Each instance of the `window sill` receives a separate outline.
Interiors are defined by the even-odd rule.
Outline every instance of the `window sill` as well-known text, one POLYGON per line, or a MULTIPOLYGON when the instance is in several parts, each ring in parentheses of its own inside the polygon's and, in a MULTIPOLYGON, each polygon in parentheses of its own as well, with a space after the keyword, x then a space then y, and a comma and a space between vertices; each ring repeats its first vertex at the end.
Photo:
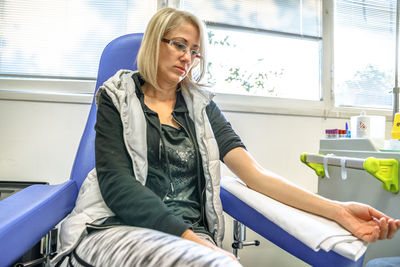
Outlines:
MULTIPOLYGON (((356 116, 360 114, 362 110, 366 110, 368 115, 379 115, 386 116, 388 122, 392 120, 392 111, 380 109, 344 108, 335 107, 331 108, 325 101, 319 101, 288 99, 273 97, 247 96, 241 95, 224 94, 218 93, 213 100, 218 104, 222 111, 228 112, 251 113, 278 115, 331 118, 348 119, 352 116, 356 116)), ((64 103, 91 104, 93 99, 93 91, 95 87, 95 81, 57 80, 15 79, 0 79, 0 100, 30 101, 39 102, 53 102, 64 103)))
POLYGON ((323 101, 300 100, 292 99, 287 99, 275 97, 267 97, 247 96, 223 94, 217 94, 213 100, 217 103, 221 110, 228 112, 253 113, 276 115, 298 116, 309 117, 317 117, 327 119, 327 118, 348 119, 352 116, 358 116, 363 110, 369 115, 376 115, 385 116, 388 122, 392 122, 392 111, 381 109, 355 108, 329 107, 329 105, 323 101))
POLYGON ((23 101, 46 102, 70 103, 85 104, 90 104, 93 98, 93 94, 77 93, 69 93, 47 92, 32 91, 26 92, 28 91, 14 90, 11 91, 7 90, 0 90, 0 100, 12 100, 23 101))
POLYGON ((72 80, 50 79, 24 78, 0 78, 0 100, 19 100, 24 101, 47 102, 75 103, 90 104, 92 101, 93 95, 93 91, 95 87, 95 81, 91 80, 72 80))

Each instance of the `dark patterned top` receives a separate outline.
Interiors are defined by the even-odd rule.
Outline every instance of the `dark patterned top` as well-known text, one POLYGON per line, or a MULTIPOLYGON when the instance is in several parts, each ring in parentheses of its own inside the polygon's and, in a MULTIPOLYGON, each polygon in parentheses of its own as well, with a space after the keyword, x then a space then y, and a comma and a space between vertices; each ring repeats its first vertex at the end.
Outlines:
POLYGON ((194 146, 182 127, 178 129, 168 125, 162 125, 162 137, 164 140, 168 159, 165 164, 165 170, 171 174, 171 182, 169 190, 163 201, 173 212, 175 216, 182 218, 186 222, 194 226, 197 226, 200 219, 200 198, 198 184, 198 179, 196 169, 196 158, 194 146))

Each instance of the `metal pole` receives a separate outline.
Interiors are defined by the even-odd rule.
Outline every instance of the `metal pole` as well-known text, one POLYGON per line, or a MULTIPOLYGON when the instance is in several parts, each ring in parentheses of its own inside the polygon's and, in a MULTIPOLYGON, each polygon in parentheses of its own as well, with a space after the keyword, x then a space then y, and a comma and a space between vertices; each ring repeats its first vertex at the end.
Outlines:
MULTIPOLYGON (((311 154, 306 156, 306 161, 312 163, 323 164, 324 160, 324 158, 328 157, 327 164, 329 165, 341 167, 341 158, 344 158, 339 156, 317 155, 315 155, 311 154)), ((355 169, 364 170, 364 165, 365 159, 353 158, 346 158, 346 160, 345 167, 355 169)))
POLYGON ((393 122, 394 120, 395 114, 399 112, 399 96, 398 77, 398 64, 399 36, 399 28, 400 4, 400 0, 397 0, 396 19, 396 42, 395 61, 395 85, 393 91, 393 122))

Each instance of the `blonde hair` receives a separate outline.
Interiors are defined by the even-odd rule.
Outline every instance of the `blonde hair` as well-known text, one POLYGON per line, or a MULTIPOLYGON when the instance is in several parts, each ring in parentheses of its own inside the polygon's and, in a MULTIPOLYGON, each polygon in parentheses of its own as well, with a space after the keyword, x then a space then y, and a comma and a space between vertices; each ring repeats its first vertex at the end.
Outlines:
POLYGON ((151 19, 147 26, 137 58, 137 64, 139 72, 145 81, 149 83, 157 89, 161 89, 157 82, 157 75, 159 55, 161 40, 167 33, 176 28, 185 22, 189 22, 198 29, 199 33, 200 50, 201 60, 193 65, 189 72, 181 82, 184 85, 189 84, 193 85, 198 83, 205 74, 205 68, 206 64, 205 59, 205 27, 201 20, 191 13, 173 8, 165 8, 158 11, 151 19), (196 79, 193 78, 192 70, 198 66, 200 71, 196 72, 196 79))

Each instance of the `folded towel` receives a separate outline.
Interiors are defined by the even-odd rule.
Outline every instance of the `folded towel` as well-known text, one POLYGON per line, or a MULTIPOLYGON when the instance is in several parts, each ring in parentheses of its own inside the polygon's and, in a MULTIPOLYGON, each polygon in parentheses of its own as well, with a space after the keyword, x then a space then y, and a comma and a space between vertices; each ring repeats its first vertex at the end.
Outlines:
POLYGON ((221 179, 221 186, 251 207, 279 226, 284 230, 315 251, 322 249, 328 252, 332 250, 341 255, 352 260, 357 261, 366 251, 368 243, 361 240, 352 235, 351 233, 335 222, 320 216, 315 215, 292 207, 279 202, 255 191, 246 187, 246 185, 238 179, 227 177, 221 179))

